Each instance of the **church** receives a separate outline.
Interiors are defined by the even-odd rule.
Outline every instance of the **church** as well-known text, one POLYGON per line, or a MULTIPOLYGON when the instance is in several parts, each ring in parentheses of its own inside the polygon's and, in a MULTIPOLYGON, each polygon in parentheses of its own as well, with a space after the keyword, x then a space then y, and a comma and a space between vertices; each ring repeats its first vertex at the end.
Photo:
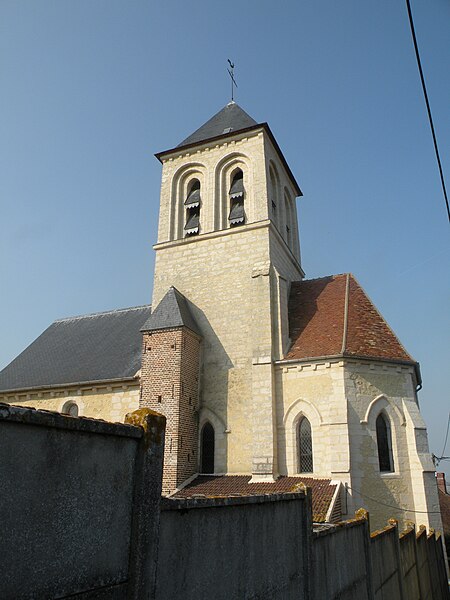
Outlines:
POLYGON ((221 496, 289 492, 303 483, 312 488, 314 520, 332 522, 349 516, 360 506, 369 510, 372 528, 383 527, 389 517, 442 529, 434 469, 428 446, 426 426, 420 414, 417 393, 421 386, 420 365, 410 356, 353 275, 346 273, 305 280, 300 253, 296 200, 302 192, 268 124, 257 123, 233 100, 179 145, 155 155, 163 166, 152 305, 57 320, 0 373, 0 402, 64 412, 69 415, 123 421, 127 413, 146 406, 167 416, 163 493, 180 497, 203 495, 221 496))

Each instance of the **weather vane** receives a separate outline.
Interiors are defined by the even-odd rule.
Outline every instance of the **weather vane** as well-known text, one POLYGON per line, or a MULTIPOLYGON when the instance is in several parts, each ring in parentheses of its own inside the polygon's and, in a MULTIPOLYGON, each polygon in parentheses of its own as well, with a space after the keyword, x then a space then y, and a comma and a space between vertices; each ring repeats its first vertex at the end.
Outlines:
POLYGON ((231 59, 227 59, 230 66, 230 68, 227 68, 229 74, 231 79, 231 101, 234 102, 234 87, 238 87, 234 77, 234 63, 229 60, 231 59))

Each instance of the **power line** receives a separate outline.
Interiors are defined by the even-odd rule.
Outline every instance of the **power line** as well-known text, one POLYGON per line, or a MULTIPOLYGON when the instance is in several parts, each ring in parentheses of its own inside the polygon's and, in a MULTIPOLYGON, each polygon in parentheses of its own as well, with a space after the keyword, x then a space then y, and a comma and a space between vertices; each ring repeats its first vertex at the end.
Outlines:
POLYGON ((449 221, 450 223, 450 210, 441 162, 434 127, 425 81, 421 64, 418 47, 410 4, 410 0, 406 0, 408 15, 415 51, 419 71, 425 100, 427 109, 430 126, 439 170, 443 192, 449 221))
POLYGON ((448 417, 447 427, 444 444, 443 449, 441 453, 440 457, 437 457, 439 461, 445 458, 444 455, 447 443, 450 425, 450 411, 448 417))
POLYGON ((408 512, 419 514, 441 514, 441 511, 418 511, 410 509, 405 509, 398 506, 388 504, 375 499, 347 485, 345 489, 349 489, 354 492, 355 492, 359 495, 376 503, 377 504, 385 506, 393 509, 397 511, 408 512))

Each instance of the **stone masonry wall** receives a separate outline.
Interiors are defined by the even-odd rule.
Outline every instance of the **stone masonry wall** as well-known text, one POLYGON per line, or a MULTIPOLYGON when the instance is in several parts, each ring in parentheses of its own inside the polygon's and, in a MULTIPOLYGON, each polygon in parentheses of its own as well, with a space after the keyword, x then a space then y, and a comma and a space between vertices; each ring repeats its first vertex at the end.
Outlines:
POLYGON ((293 475, 298 473, 297 427, 302 416, 306 417, 311 424, 313 448, 313 473, 315 477, 328 477, 348 482, 350 466, 346 400, 344 392, 344 370, 342 361, 314 361, 276 367, 277 414, 279 470, 281 474, 293 475))
POLYGON ((429 453, 425 425, 419 411, 415 397, 413 368, 409 366, 365 361, 336 359, 329 361, 312 361, 276 367, 278 447, 278 460, 280 474, 298 474, 297 424, 303 414, 310 420, 312 431, 314 476, 336 479, 348 484, 347 514, 361 507, 368 509, 371 515, 371 525, 375 529, 385 524, 387 517, 395 517, 402 526, 409 520, 442 530, 433 464, 429 453), (375 420, 382 409, 388 417, 391 428, 394 471, 379 473, 375 420))
MULTIPOLYGON (((162 247, 156 247, 156 255, 153 306, 157 305, 170 286, 174 286, 189 299, 194 316, 203 336, 203 354, 201 374, 200 418, 206 412, 216 431, 216 439, 227 430, 216 450, 216 472, 251 472, 252 456, 252 432, 249 418, 252 384, 252 325, 255 312, 261 308, 252 303, 252 276, 255 264, 269 260, 267 227, 248 225, 216 235, 206 235, 162 247)), ((270 334, 270 315, 259 314, 259 326, 270 334)))
POLYGON ((371 514, 371 524, 377 529, 386 519, 386 511, 404 525, 408 520, 442 530, 434 468, 428 446, 426 427, 416 401, 414 369, 410 366, 385 363, 368 363, 348 361, 346 370, 345 389, 348 402, 352 482, 354 502, 367 507, 371 514), (379 472, 375 421, 381 410, 389 418, 392 440, 393 472, 379 472), (401 510, 385 507, 384 503, 394 507, 399 506, 401 510))
POLYGON ((133 383, 113 384, 104 386, 72 388, 36 391, 27 393, 0 395, 0 401, 20 406, 62 412, 65 405, 72 402, 78 405, 79 416, 83 416, 101 419, 112 422, 123 422, 126 414, 135 410, 139 407, 139 385, 137 381, 133 383))
POLYGON ((212 145, 200 144, 197 149, 177 150, 163 159, 160 211, 153 294, 153 307, 157 306, 169 287, 173 284, 194 306, 194 315, 204 338, 204 349, 201 373, 200 423, 210 421, 216 433, 216 472, 257 473, 263 477, 276 473, 277 451, 275 420, 275 397, 273 385, 273 359, 280 357, 288 343, 287 320, 287 299, 291 280, 302 279, 303 273, 299 264, 299 247, 293 184, 266 133, 258 130, 212 145), (228 191, 232 175, 237 168, 242 169, 244 177, 246 225, 230 229, 228 221, 229 205, 228 191), (192 177, 200 181, 200 235, 183 240, 184 200, 192 177), (277 172, 277 214, 272 211, 272 184, 268 184, 269 168, 277 172), (290 210, 292 247, 287 248, 285 201, 286 193, 291 198, 290 210))

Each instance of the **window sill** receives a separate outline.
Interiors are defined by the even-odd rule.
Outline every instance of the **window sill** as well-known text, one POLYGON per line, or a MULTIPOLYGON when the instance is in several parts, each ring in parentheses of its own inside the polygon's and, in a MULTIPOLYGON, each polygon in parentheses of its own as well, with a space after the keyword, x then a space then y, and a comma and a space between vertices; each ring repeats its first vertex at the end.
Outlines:
POLYGON ((395 472, 380 472, 380 476, 383 478, 390 479, 400 479, 401 477, 401 475, 399 473, 395 472))

